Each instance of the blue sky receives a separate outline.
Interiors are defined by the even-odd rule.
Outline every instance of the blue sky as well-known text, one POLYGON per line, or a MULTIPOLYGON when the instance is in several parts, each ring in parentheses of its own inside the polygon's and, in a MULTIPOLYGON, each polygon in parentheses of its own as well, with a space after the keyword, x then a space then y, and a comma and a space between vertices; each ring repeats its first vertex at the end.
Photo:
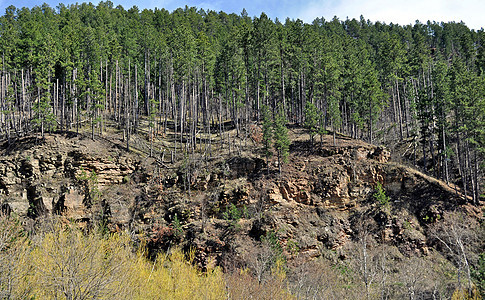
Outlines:
MULTIPOLYGON (((440 22, 445 21, 465 22, 470 28, 478 30, 485 26, 485 20, 482 16, 485 12, 485 1, 481 0, 262 0, 237 1, 207 0, 188 0, 184 1, 174 0, 112 0, 115 6, 120 5, 127 9, 135 5, 140 9, 149 8, 164 8, 170 11, 186 5, 201 8, 240 14, 244 7, 250 16, 259 16, 263 10, 273 21, 277 16, 282 22, 288 17, 292 19, 301 19, 305 22, 311 22, 317 17, 323 17, 330 20, 335 16, 342 20, 355 18, 359 20, 360 14, 374 22, 379 21, 389 24, 390 22, 401 25, 414 24, 415 20, 419 20, 424 23, 428 20, 440 22)), ((13 4, 17 7, 32 7, 46 2, 52 7, 56 7, 60 1, 66 5, 84 1, 63 0, 47 0, 43 1, 27 0, 0 0, 0 13, 4 13, 6 7, 13 4)), ((97 4, 99 0, 95 0, 91 3, 97 4)))

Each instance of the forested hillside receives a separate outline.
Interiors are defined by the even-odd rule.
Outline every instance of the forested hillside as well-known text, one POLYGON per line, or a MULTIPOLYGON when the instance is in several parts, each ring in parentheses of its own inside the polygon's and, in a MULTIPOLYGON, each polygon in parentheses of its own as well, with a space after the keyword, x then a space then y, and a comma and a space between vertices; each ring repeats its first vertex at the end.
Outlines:
POLYGON ((175 129, 186 152, 212 140, 201 139, 202 134, 219 132, 223 140, 224 126, 235 126, 238 135, 248 135, 250 122, 262 120, 262 106, 268 106, 273 115, 282 110, 290 123, 305 124, 305 111, 313 108, 313 130, 325 129, 373 142, 384 143, 405 142, 409 160, 436 177, 457 182, 476 203, 479 199, 485 137, 485 32, 470 30, 464 23, 420 23, 404 26, 361 20, 316 19, 311 25, 298 20, 270 20, 265 14, 252 18, 243 11, 241 15, 187 8, 170 12, 164 9, 139 10, 136 6, 127 10, 108 1, 95 6, 87 3, 52 8, 46 5, 20 9, 10 6, 1 18, 1 37, 0 136, 9 140, 32 132, 73 131, 89 124, 92 135, 102 135, 108 123, 124 130, 128 148, 131 134, 138 130, 140 117, 148 118, 150 135, 163 132, 169 125, 175 129))
POLYGON ((483 230, 485 147, 485 31, 470 30, 464 23, 419 23, 404 26, 361 20, 315 19, 310 25, 298 20, 270 20, 265 13, 253 18, 244 11, 239 15, 187 7, 175 11, 127 9, 107 1, 95 5, 85 3, 52 8, 45 4, 28 9, 10 6, 0 20, 0 266, 0 297, 77 298, 81 297, 135 299, 173 298, 242 299, 472 299, 485 296, 485 262, 483 230))

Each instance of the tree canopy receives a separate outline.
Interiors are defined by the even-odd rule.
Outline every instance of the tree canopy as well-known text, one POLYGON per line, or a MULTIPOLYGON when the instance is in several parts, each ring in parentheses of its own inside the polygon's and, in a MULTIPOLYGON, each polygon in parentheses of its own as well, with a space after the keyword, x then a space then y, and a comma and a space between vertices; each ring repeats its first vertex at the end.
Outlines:
POLYGON ((109 0, 98 4, 84 3, 52 8, 45 4, 29 8, 8 7, 0 20, 1 83, 0 88, 0 137, 6 140, 34 132, 77 130, 83 125, 90 124, 91 135, 103 134, 104 123, 109 121, 124 130, 128 147, 130 135, 138 129, 140 117, 150 118, 152 131, 172 124, 186 149, 193 149, 205 140, 196 137, 198 132, 212 132, 216 123, 223 140, 223 126, 229 121, 239 134, 249 132, 250 123, 263 121, 262 110, 265 106, 281 120, 307 126, 311 137, 327 129, 374 143, 393 143, 411 141, 414 155, 419 151, 422 158, 413 163, 437 177, 458 182, 476 202, 480 196, 485 148, 485 54, 485 32, 470 30, 464 23, 441 23, 431 22, 402 26, 359 19, 346 20, 317 18, 310 25, 298 20, 271 20, 264 12, 257 18, 184 6, 174 11, 116 7, 109 0))

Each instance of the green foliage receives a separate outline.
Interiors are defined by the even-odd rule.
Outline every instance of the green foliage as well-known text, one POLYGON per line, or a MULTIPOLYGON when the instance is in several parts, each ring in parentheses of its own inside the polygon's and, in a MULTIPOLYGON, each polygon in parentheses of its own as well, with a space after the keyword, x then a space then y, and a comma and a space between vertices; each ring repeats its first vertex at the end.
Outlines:
MULTIPOLYGON (((0 139, 24 135, 36 131, 43 133, 58 129, 86 131, 89 123, 94 138, 95 129, 111 125, 118 130, 124 129, 128 149, 131 133, 142 132, 141 124, 149 127, 153 143, 155 129, 174 130, 181 143, 186 143, 185 151, 196 151, 198 143, 205 143, 208 151, 213 145, 212 134, 219 130, 221 146, 234 148, 232 138, 227 139, 226 124, 231 123, 241 140, 253 121, 262 122, 263 156, 268 159, 277 153, 281 165, 286 159, 288 142, 282 123, 305 125, 313 144, 315 135, 323 135, 329 126, 335 134, 340 133, 378 143, 412 138, 415 147, 420 142, 422 149, 413 149, 413 164, 420 164, 435 176, 461 184, 477 203, 484 185, 479 185, 485 154, 485 32, 468 29, 464 23, 419 23, 404 26, 373 23, 365 18, 346 20, 317 18, 309 25, 300 20, 273 21, 264 13, 257 17, 202 10, 190 6, 172 11, 124 8, 107 1, 96 5, 88 3, 52 8, 46 4, 20 9, 10 6, 0 18, 0 48, 4 90, 0 111, 0 139), (472 170, 465 172, 459 164, 465 160, 472 170), (448 173, 457 169, 463 178, 448 173), (448 149, 455 149, 453 160, 448 149)), ((157 142, 149 145, 152 154, 157 142)))
POLYGON ((277 114, 274 121, 274 147, 278 155, 279 170, 281 175, 281 164, 288 162, 289 151, 289 147, 291 143, 288 134, 288 130, 286 126, 287 121, 284 113, 281 109, 277 114))
POLYGON ((313 139, 315 135, 319 133, 319 129, 320 129, 319 123, 321 116, 321 114, 313 103, 309 102, 307 102, 305 106, 305 126, 309 132, 311 144, 313 144, 313 139))
POLYGON ((388 208, 390 203, 390 199, 386 194, 384 189, 381 183, 379 182, 378 182, 373 196, 381 207, 386 208, 388 208))
POLYGON ((478 289, 480 293, 482 298, 485 298, 485 253, 481 253, 476 267, 472 269, 472 276, 478 289))
POLYGON ((270 112, 268 107, 263 105, 262 110, 262 133, 263 135, 262 138, 264 155, 267 159, 273 155, 272 148, 273 131, 272 124, 272 120, 270 112))
POLYGON ((286 250, 291 254, 289 255, 296 255, 298 254, 300 250, 299 246, 297 242, 291 239, 287 242, 286 246, 286 250))
POLYGON ((232 203, 227 206, 225 211, 223 214, 223 218, 226 220, 236 221, 237 223, 241 217, 241 211, 232 203))
POLYGON ((80 173, 77 177, 77 179, 81 184, 84 188, 85 199, 84 200, 87 206, 91 207, 90 206, 99 202, 101 196, 101 192, 99 191, 98 184, 98 177, 95 171, 92 171, 89 173, 81 167, 80 173))
POLYGON ((174 228, 174 234, 176 238, 180 238, 183 236, 184 232, 182 225, 179 219, 177 214, 175 213, 172 223, 172 227, 174 228))
POLYGON ((424 216, 423 219, 425 222, 434 223, 434 222, 439 220, 441 219, 441 215, 437 214, 439 215, 436 215, 436 217, 434 217, 427 215, 424 216))
POLYGON ((283 257, 283 248, 280 243, 278 237, 274 231, 270 231, 265 234, 265 235, 261 237, 261 242, 266 244, 270 247, 273 252, 274 258, 274 262, 283 257))
POLYGON ((157 110, 159 102, 154 99, 150 99, 149 102, 149 126, 152 130, 154 127, 157 114, 157 110))
POLYGON ((39 129, 42 133, 46 130, 50 131, 51 130, 55 130, 56 126, 56 120, 54 115, 52 112, 52 108, 50 102, 50 98, 47 96, 42 96, 38 101, 34 103, 33 109, 34 113, 34 117, 32 121, 35 129, 39 129))
POLYGON ((241 208, 239 208, 234 204, 232 203, 228 205, 223 213, 223 216, 224 220, 229 221, 231 227, 235 229, 240 229, 239 220, 243 217, 247 218, 249 214, 247 208, 244 204, 241 208))
POLYGON ((411 230, 412 229, 412 225, 411 225, 410 221, 406 220, 403 222, 403 228, 407 230, 411 230))

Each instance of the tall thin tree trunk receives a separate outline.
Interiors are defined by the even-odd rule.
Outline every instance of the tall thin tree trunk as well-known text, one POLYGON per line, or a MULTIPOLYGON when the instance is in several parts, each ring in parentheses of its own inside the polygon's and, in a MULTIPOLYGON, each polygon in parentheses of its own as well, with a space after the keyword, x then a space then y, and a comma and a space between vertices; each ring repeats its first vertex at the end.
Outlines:
POLYGON ((446 143, 445 127, 443 125, 442 130, 442 141, 443 147, 442 152, 443 150, 444 164, 444 171, 445 179, 446 183, 449 183, 449 179, 448 160, 448 153, 446 143))
POLYGON ((397 78, 395 81, 397 98, 398 114, 399 130, 400 136, 400 140, 404 139, 403 138, 403 127, 402 116, 401 99, 399 89, 399 84, 397 78))

